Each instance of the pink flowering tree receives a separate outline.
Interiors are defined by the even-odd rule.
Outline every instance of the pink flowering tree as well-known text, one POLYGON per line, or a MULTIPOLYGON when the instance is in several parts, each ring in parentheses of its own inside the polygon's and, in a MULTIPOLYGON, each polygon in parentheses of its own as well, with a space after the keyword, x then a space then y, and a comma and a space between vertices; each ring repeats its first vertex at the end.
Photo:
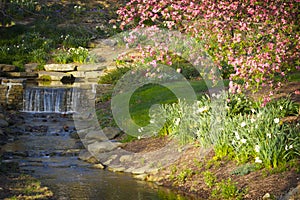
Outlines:
MULTIPOLYGON (((294 0, 289 1, 281 0, 253 0, 239 1, 235 0, 231 1, 221 0, 216 1, 202 0, 132 0, 118 10, 119 19, 121 23, 121 28, 138 28, 148 26, 163 27, 172 30, 178 30, 195 38, 200 42, 222 72, 229 69, 230 89, 231 93, 240 92, 244 89, 256 91, 263 86, 269 86, 273 88, 279 87, 287 72, 296 70, 300 70, 300 30, 299 25, 300 17, 299 13, 300 7, 300 0, 294 0)), ((166 58, 164 64, 171 64, 167 51, 160 51, 158 56, 162 61, 166 58)), ((155 55, 155 52, 148 49, 149 52, 155 55)))

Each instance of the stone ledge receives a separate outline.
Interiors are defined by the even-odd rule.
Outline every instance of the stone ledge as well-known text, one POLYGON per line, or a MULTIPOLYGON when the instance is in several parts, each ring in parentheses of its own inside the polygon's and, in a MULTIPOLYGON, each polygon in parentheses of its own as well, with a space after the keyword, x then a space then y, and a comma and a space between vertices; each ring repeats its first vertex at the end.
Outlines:
POLYGON ((34 72, 7 72, 4 74, 8 77, 13 78, 34 78, 38 77, 38 74, 34 72))
POLYGON ((68 78, 70 75, 66 73, 60 72, 53 72, 41 71, 39 72, 38 73, 38 78, 41 79, 43 75, 44 76, 49 76, 51 79, 51 81, 60 81, 63 77, 67 76, 68 78))
POLYGON ((59 72, 65 72, 74 71, 76 67, 76 65, 72 63, 70 64, 46 64, 44 67, 46 71, 59 72))

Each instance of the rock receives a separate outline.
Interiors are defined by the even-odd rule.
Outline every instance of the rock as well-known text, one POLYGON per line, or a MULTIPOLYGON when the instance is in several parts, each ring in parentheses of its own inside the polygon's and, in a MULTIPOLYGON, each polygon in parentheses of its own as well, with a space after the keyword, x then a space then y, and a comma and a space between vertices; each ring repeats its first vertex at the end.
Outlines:
POLYGON ((120 135, 121 131, 119 128, 115 127, 105 127, 103 130, 104 133, 109 140, 110 138, 110 140, 115 138, 120 135))
POLYGON ((299 183, 297 187, 293 189, 289 192, 282 198, 280 199, 283 200, 299 200, 300 198, 300 185, 299 183))
POLYGON ((105 74, 103 73, 105 72, 99 71, 89 71, 85 73, 85 78, 88 79, 97 79, 105 74))
POLYGON ((9 125, 9 124, 6 120, 2 119, 0 119, 0 127, 4 128, 2 127, 8 127, 9 125))
POLYGON ((122 143, 106 141, 104 142, 99 142, 97 141, 89 145, 88 146, 87 150, 94 154, 97 154, 105 152, 111 151, 117 148, 122 145, 122 143))
POLYGON ((14 72, 18 71, 18 68, 16 66, 7 64, 0 64, 0 72, 14 72))
POLYGON ((109 166, 106 168, 110 171, 115 172, 124 172, 125 169, 126 168, 120 165, 118 165, 114 166, 116 165, 110 165, 112 166, 109 166))
POLYGON ((120 162, 130 162, 132 160, 132 156, 130 155, 124 155, 119 158, 120 162))
POLYGON ((89 163, 95 164, 99 164, 99 162, 89 151, 85 150, 84 150, 80 152, 78 156, 78 159, 85 161, 89 163))
POLYGON ((272 196, 268 193, 266 193, 263 197, 262 199, 265 200, 269 200, 274 199, 270 197, 272 196))
POLYGON ((69 136, 74 139, 80 139, 80 138, 76 131, 73 131, 69 133, 69 136))
POLYGON ((95 164, 91 167, 98 169, 104 169, 105 167, 100 163, 96 164, 95 164))
POLYGON ((110 39, 103 39, 101 42, 106 45, 110 47, 112 47, 116 46, 118 42, 116 40, 110 39))
POLYGON ((46 71, 59 72, 64 72, 75 71, 76 65, 72 64, 48 64, 44 66, 44 67, 46 71))
POLYGON ((72 72, 67 72, 68 75, 71 75, 76 78, 85 78, 85 72, 83 71, 70 71, 72 72))
POLYGON ((29 64, 25 64, 25 72, 31 72, 35 71, 39 64, 37 63, 27 63, 29 64))
POLYGON ((97 63, 95 64, 84 64, 80 65, 77 67, 77 71, 100 71, 106 68, 106 64, 104 63, 97 63))
POLYGON ((63 77, 68 76, 66 77, 70 76, 69 74, 61 72, 53 72, 42 71, 38 72, 38 78, 41 79, 46 76, 50 78, 52 82, 53 81, 60 81, 63 77))
POLYGON ((13 78, 34 78, 38 77, 38 74, 35 72, 7 72, 4 74, 8 77, 13 78))
POLYGON ((103 141, 108 140, 108 139, 104 134, 103 132, 99 131, 90 131, 85 137, 86 140, 90 140, 103 141))
POLYGON ((0 113, 0 119, 5 119, 5 115, 2 113, 0 113))
POLYGON ((144 181, 147 180, 148 175, 146 174, 140 174, 136 175, 133 175, 134 178, 140 180, 144 181))

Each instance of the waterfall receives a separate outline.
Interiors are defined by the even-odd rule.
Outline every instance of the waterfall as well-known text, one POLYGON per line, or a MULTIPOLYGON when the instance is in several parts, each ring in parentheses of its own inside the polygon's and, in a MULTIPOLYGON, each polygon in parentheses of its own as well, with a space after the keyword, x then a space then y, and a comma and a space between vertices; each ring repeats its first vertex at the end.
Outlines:
POLYGON ((39 112, 56 113, 70 113, 74 112, 77 105, 77 98, 80 97, 80 91, 75 88, 57 88, 37 87, 28 87, 24 89, 23 106, 23 112, 36 112, 41 113, 39 112))

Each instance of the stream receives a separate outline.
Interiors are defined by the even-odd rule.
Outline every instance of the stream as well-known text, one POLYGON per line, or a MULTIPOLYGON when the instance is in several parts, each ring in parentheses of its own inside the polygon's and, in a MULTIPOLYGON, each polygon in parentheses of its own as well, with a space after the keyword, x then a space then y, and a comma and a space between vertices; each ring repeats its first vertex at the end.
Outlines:
POLYGON ((39 89, 33 88, 30 93, 25 91, 24 98, 24 107, 26 112, 21 112, 18 117, 22 119, 22 123, 16 124, 13 128, 19 132, 18 140, 13 141, 5 145, 1 148, 5 150, 4 158, 9 161, 15 161, 19 163, 21 171, 31 175, 39 179, 43 185, 48 187, 54 192, 54 199, 80 199, 127 200, 162 199, 166 200, 171 199, 187 199, 167 189, 151 183, 134 179, 130 174, 122 173, 115 173, 105 170, 93 168, 93 165, 82 161, 78 159, 79 152, 84 148, 80 140, 76 135, 76 131, 73 120, 71 110, 73 104, 66 99, 72 99, 72 94, 68 88, 65 93, 60 89, 39 89), (64 109, 62 104, 64 104, 68 107, 64 109))

